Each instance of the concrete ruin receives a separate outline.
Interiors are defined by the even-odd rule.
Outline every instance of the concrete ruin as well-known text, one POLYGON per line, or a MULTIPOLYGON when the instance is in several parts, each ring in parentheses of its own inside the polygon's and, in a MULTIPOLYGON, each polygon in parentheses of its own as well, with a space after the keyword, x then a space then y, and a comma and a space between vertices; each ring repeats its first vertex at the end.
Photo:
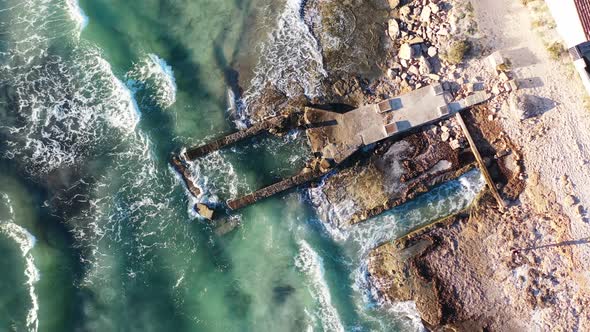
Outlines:
MULTIPOLYGON (((309 166, 296 175, 242 197, 228 200, 226 206, 231 210, 237 210, 284 191, 317 180, 341 164, 361 149, 396 136, 446 119, 463 110, 486 101, 490 97, 484 92, 478 92, 460 101, 454 101, 451 95, 438 83, 375 104, 367 105, 342 113, 310 107, 306 107, 304 111, 277 116, 258 123, 247 129, 234 133, 198 147, 188 149, 186 153, 173 157, 173 165, 179 172, 192 194, 198 193, 193 183, 186 175, 186 163, 212 152, 265 132, 273 133, 296 129, 305 130, 313 154, 309 166)), ((199 205, 197 212, 204 209, 199 205)))

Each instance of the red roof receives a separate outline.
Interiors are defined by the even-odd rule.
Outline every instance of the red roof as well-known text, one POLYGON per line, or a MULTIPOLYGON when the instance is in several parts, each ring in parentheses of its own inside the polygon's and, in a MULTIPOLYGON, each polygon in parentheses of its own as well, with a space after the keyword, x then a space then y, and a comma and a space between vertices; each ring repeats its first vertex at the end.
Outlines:
POLYGON ((580 20, 582 24, 583 29, 587 39, 590 40, 590 0, 574 0, 575 5, 577 9, 580 20))

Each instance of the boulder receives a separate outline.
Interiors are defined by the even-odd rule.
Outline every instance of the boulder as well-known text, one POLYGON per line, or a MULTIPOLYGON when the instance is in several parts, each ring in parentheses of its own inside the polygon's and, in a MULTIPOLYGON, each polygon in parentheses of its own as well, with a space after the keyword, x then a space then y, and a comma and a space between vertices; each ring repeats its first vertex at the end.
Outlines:
POLYGON ((424 7, 423 7, 421 12, 420 15, 420 21, 421 21, 429 24, 432 11, 430 6, 426 6, 424 7))
POLYGON ((575 196, 571 195, 567 195, 565 201, 566 205, 569 206, 574 206, 577 202, 577 198, 575 196))
POLYGON ((405 43, 401 45, 399 50, 399 54, 398 54, 401 59, 408 60, 412 59, 413 55, 413 51, 411 46, 410 45, 410 44, 405 43))
POLYGON ((410 10, 409 6, 404 6, 400 8, 399 13, 403 18, 407 19, 409 16, 411 12, 411 8, 410 10))
POLYGON ((531 107, 526 95, 522 95, 512 94, 509 100, 509 106, 510 114, 516 121, 521 121, 527 118, 530 113, 531 113, 529 109, 531 107))
POLYGON ((391 9, 395 9, 399 5, 400 1, 401 0, 388 0, 389 6, 391 9))
POLYGON ((201 203, 197 203, 195 207, 198 214, 204 218, 210 220, 212 220, 215 212, 206 205, 201 203))
POLYGON ((398 38, 400 32, 399 25, 396 19, 390 19, 388 23, 388 32, 391 39, 394 40, 398 38))
POLYGON ((422 75, 427 75, 433 72, 432 66, 428 60, 424 57, 421 57, 419 66, 419 70, 422 75))
POLYGON ((440 81, 441 77, 439 75, 435 74, 429 74, 428 77, 433 81, 440 81))
POLYGON ((439 8, 438 4, 434 3, 430 3, 429 5, 430 9, 433 14, 437 14, 440 10, 440 6, 439 8))
POLYGON ((433 57, 437 55, 438 53, 438 51, 436 47, 432 46, 428 48, 427 53, 429 57, 433 57))
POLYGON ((444 142, 448 141, 450 137, 450 133, 448 131, 441 133, 441 140, 444 142))

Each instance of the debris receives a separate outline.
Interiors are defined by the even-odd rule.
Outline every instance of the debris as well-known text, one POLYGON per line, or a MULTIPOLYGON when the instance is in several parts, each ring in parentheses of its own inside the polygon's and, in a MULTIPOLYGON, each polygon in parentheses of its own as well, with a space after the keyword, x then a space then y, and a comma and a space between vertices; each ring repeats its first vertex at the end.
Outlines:
POLYGON ((212 220, 215 212, 206 205, 201 203, 197 203, 195 207, 196 207, 196 212, 205 219, 212 220))

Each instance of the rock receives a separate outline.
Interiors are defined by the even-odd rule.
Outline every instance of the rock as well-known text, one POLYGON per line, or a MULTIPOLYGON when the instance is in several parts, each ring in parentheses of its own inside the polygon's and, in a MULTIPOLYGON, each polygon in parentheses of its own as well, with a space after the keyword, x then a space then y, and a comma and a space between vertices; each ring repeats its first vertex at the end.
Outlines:
POLYGON ((399 25, 396 19, 390 19, 388 23, 388 31, 389 35, 392 40, 396 40, 399 36, 400 28, 399 30, 399 25))
POLYGON ((428 56, 433 57, 437 55, 438 53, 438 51, 436 47, 432 46, 428 48, 427 52, 428 56))
POLYGON ((400 47, 398 55, 401 59, 408 60, 412 59, 413 53, 412 46, 411 48, 410 44, 405 43, 400 46, 400 47))
POLYGON ((413 75, 418 76, 420 75, 420 70, 415 66, 413 65, 408 68, 408 72, 413 75))
POLYGON ((450 133, 447 131, 446 131, 441 134, 441 140, 444 142, 448 141, 450 137, 450 133))
POLYGON ((495 84, 492 89, 492 94, 497 95, 499 95, 501 92, 499 88, 499 85, 497 84, 495 84))
POLYGON ((400 1, 401 0, 388 0, 389 5, 390 9, 395 9, 399 5, 400 1))
POLYGON ((507 82, 509 81, 509 77, 508 76, 505 72, 501 72, 498 76, 502 82, 507 82))
POLYGON ((511 94, 509 101, 509 106, 510 114, 516 121, 521 121, 527 118, 530 113, 529 109, 531 106, 527 99, 526 95, 521 95, 511 94))
POLYGON ((324 173, 330 170, 332 166, 330 162, 326 159, 322 159, 320 163, 320 171, 322 171, 324 173))
POLYGON ((198 214, 204 218, 210 220, 212 220, 215 212, 206 205, 201 203, 197 203, 195 207, 198 214))
POLYGON ((427 75, 431 73, 432 73, 432 67, 431 65, 425 57, 421 57, 419 66, 419 70, 422 75, 427 75))
POLYGON ((430 3, 429 6, 431 10, 431 11, 433 14, 437 14, 440 10, 439 6, 437 5, 439 4, 434 3, 430 3))
POLYGON ((442 132, 449 132, 449 128, 448 127, 443 125, 441 128, 442 132))
POLYGON ((408 18, 411 12, 411 10, 409 6, 404 6, 400 8, 399 13, 400 15, 406 19, 408 18))
POLYGON ((453 150, 457 150, 461 148, 461 144, 460 144, 459 140, 455 139, 450 142, 450 145, 453 150))
POLYGON ((428 77, 433 81, 440 81, 441 77, 439 75, 435 74, 429 74, 428 77))
POLYGON ((574 206, 577 202, 577 198, 575 196, 571 195, 567 195, 565 199, 565 202, 567 206, 574 206))
POLYGON ((437 34, 442 36, 446 36, 449 35, 449 30, 446 28, 442 28, 438 30, 437 34))
POLYGON ((424 39, 421 37, 415 37, 411 39, 407 42, 411 45, 415 45, 424 43, 424 39))
POLYGON ((582 205, 578 205, 577 208, 577 212, 579 216, 584 216, 585 212, 584 214, 584 207, 582 205))
POLYGON ((432 11, 430 6, 425 6, 424 8, 423 6, 420 16, 420 21, 427 23, 429 24, 432 11))
POLYGON ((514 91, 518 90, 518 86, 517 81, 513 79, 508 82, 509 85, 510 83, 511 90, 514 91))
POLYGON ((475 89, 475 85, 472 83, 469 83, 465 84, 465 90, 469 93, 473 93, 475 89))
POLYGON ((394 69, 390 68, 388 69, 386 74, 389 79, 394 79, 396 76, 396 71, 394 69))
POLYGON ((501 70, 501 68, 505 66, 505 60, 501 53, 497 51, 493 53, 488 57, 488 62, 489 62, 492 68, 492 69, 496 71, 501 70))

